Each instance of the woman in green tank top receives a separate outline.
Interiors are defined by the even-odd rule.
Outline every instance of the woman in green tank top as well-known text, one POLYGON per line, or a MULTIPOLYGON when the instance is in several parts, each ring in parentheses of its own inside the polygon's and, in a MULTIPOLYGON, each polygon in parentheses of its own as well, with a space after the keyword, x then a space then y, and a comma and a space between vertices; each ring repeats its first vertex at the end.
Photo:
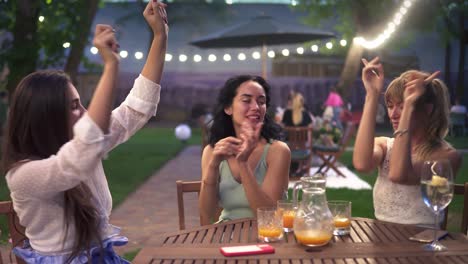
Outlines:
POLYGON ((266 206, 275 206, 277 200, 281 199, 287 189, 289 176, 289 167, 291 156, 289 148, 284 142, 278 141, 281 129, 266 112, 270 101, 269 91, 270 87, 264 79, 258 76, 242 75, 227 80, 224 86, 220 91, 214 112, 214 116, 210 132, 209 144, 205 147, 202 157, 202 185, 199 198, 199 206, 202 224, 210 224, 219 220, 222 221, 255 216, 256 208, 266 206), (218 220, 216 215, 218 206, 224 208, 218 220))

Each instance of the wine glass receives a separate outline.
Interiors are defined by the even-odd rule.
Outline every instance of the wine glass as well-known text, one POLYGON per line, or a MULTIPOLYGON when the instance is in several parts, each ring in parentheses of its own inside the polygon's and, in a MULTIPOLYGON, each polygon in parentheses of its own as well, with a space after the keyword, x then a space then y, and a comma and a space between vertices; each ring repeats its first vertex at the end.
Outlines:
POLYGON ((453 178, 452 169, 449 161, 444 159, 445 160, 440 160, 424 161, 421 173, 421 188, 423 201, 435 214, 434 238, 431 244, 424 245, 424 249, 428 251, 442 251, 447 249, 439 242, 436 235, 440 225, 439 218, 440 212, 446 208, 453 198, 453 178))

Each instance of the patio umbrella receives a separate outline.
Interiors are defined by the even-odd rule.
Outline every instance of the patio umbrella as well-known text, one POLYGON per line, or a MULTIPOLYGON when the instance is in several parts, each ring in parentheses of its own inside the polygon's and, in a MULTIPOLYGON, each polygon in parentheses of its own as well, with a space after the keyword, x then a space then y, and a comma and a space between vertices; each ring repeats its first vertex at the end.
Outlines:
POLYGON ((334 33, 326 31, 318 30, 299 24, 292 24, 283 22, 266 15, 262 15, 253 18, 248 21, 243 22, 193 41, 189 44, 202 48, 237 48, 262 46, 262 76, 266 79, 266 60, 267 46, 272 45, 289 44, 300 43, 313 40, 335 37, 334 33))

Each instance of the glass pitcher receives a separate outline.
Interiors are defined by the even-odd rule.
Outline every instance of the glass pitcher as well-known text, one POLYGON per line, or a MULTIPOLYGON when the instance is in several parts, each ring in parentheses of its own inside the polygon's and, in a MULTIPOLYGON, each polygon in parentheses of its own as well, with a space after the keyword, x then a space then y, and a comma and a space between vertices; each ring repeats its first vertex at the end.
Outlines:
POLYGON ((292 199, 293 202, 297 207, 298 203, 299 190, 307 188, 311 188, 313 187, 318 188, 322 188, 324 191, 326 187, 326 180, 325 176, 321 173, 317 173, 312 176, 307 176, 301 177, 299 181, 295 183, 293 188, 292 199))
POLYGON ((302 200, 299 206, 293 223, 294 233, 297 241, 305 246, 314 247, 326 245, 331 239, 333 235, 333 230, 334 228, 332 215, 328 207, 324 188, 312 187, 307 188, 302 188, 302 200))

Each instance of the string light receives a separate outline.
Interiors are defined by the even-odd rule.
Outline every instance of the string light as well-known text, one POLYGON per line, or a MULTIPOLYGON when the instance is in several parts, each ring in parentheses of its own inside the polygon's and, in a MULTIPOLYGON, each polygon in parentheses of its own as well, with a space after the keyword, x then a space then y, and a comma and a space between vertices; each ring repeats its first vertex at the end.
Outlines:
POLYGON ((202 59, 201 55, 197 54, 196 55, 195 54, 193 58, 194 62, 200 62, 202 59))
POLYGON ((184 62, 187 61, 188 58, 187 57, 185 54, 181 54, 180 56, 179 54, 179 60, 180 62, 184 62))
POLYGON ((137 60, 139 60, 143 58, 143 53, 139 51, 136 51, 134 55, 137 60))
MULTIPOLYGON (((193 62, 198 63, 203 61, 203 56, 199 54, 194 54, 191 58, 193 62)), ((187 62, 190 58, 185 54, 180 54, 175 56, 177 57, 179 62, 187 62)), ((239 52, 236 58, 240 61, 244 61, 248 58, 244 52, 239 52)), ((206 61, 213 62, 217 61, 217 56, 214 54, 210 54, 206 57, 206 61)), ((261 58, 261 53, 258 51, 254 51, 251 55, 252 59, 257 60, 261 58)), ((226 52, 222 57, 225 62, 228 62, 232 61, 232 56, 226 52)), ((134 57, 138 60, 142 59, 144 56, 143 52, 137 51, 134 53, 134 57)), ((123 50, 119 52, 120 58, 127 58, 130 52, 123 50)), ((171 62, 174 56, 169 53, 165 53, 165 62, 171 62)), ((300 55, 304 55, 305 51, 304 47, 296 47, 296 53, 300 55)), ((266 55, 270 58, 275 58, 277 53, 273 50, 269 50, 266 55)), ((319 48, 318 44, 313 44, 310 48, 313 53, 318 52, 319 48)), ((290 56, 290 50, 285 48, 280 51, 283 56, 290 56)), ((91 47, 89 51, 93 54, 97 54, 99 50, 95 47, 91 47)), ((329 41, 325 46, 329 49, 333 49, 333 44, 329 41)), ((343 46, 347 46, 347 40, 343 39, 339 42, 343 46)), ((70 47, 70 43, 66 41, 63 45, 64 49, 70 47)), ((395 27, 395 25, 392 21, 392 31, 395 27)))
POLYGON ((63 48, 69 48, 70 47, 70 43, 69 42, 65 42, 64 44, 63 42, 63 48))
POLYGON ((267 54, 269 58, 274 58, 275 56, 275 52, 272 50, 270 50, 270 52, 269 50, 267 54))
POLYGON ((389 22, 386 29, 375 38, 371 40, 366 40, 364 37, 358 36, 353 39, 355 43, 360 45, 367 49, 374 49, 382 45, 396 30, 397 26, 400 25, 402 20, 407 13, 408 12, 408 8, 412 6, 412 0, 405 0, 402 5, 394 16, 393 21, 389 22))
POLYGON ((45 19, 45 17, 43 16, 39 16, 38 20, 39 22, 43 22, 45 19))
POLYGON ((223 59, 223 60, 229 62, 227 61, 231 61, 231 56, 228 54, 224 54, 223 59))
POLYGON ((128 54, 129 53, 125 50, 123 50, 119 52, 120 57, 123 58, 127 58, 128 54))
POLYGON ((210 54, 208 57, 208 59, 210 62, 214 62, 218 59, 217 58, 214 54, 210 54))
POLYGON ((98 49, 97 48, 93 46, 93 47, 90 48, 90 52, 93 54, 97 54, 98 53, 98 49))
POLYGON ((256 60, 260 59, 261 57, 260 53, 257 51, 256 51, 252 53, 252 58, 256 60))
POLYGON ((345 39, 341 39, 343 40, 340 40, 340 45, 344 47, 347 45, 347 41, 345 39))

